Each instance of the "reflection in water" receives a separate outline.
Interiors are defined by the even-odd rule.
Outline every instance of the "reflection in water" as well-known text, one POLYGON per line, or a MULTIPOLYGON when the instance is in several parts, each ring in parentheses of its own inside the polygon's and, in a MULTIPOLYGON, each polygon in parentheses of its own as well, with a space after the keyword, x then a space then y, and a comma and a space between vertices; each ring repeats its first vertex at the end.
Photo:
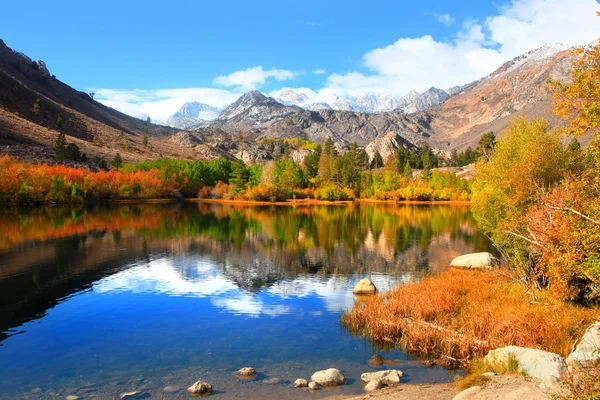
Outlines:
MULTIPOLYGON (((32 373, 45 394, 78 390, 87 382, 94 382, 95 392, 107 396, 152 381, 155 388, 145 388, 150 393, 169 383, 185 386, 202 374, 223 390, 223 398, 241 397, 267 390, 259 382, 233 383, 229 373, 248 363, 268 374, 292 381, 321 367, 334 365, 355 378, 370 367, 365 363, 374 350, 338 327, 339 313, 353 305, 352 287, 358 279, 368 275, 382 291, 430 272, 439 272, 456 256, 465 252, 489 250, 489 244, 473 224, 467 207, 374 205, 293 207, 253 207, 192 203, 174 204, 131 204, 97 208, 69 207, 0 210, 0 376, 0 391, 7 399, 29 390, 32 373)), ((445 371, 406 365, 408 379, 417 382, 451 379, 445 371)), ((281 387, 288 399, 303 394, 281 387)), ((359 381, 352 381, 348 389, 361 391, 359 381)), ((395 349, 390 358, 407 357, 395 349)), ((271 387, 268 392, 277 399, 276 391, 271 387)))

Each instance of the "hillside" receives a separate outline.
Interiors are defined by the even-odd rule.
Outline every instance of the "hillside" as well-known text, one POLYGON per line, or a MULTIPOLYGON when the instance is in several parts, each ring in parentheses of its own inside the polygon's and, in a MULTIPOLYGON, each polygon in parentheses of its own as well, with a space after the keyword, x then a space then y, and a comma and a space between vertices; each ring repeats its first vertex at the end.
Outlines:
POLYGON ((110 161, 118 151, 125 160, 136 160, 156 157, 161 154, 166 156, 181 157, 194 156, 193 151, 185 150, 167 140, 179 130, 168 127, 152 124, 119 112, 96 101, 88 94, 74 89, 51 75, 43 61, 33 61, 24 54, 15 52, 0 39, 0 145, 3 151, 22 158, 37 161, 48 161, 54 156, 51 147, 59 130, 67 135, 67 141, 76 143, 82 151, 91 156, 97 155, 110 161), (144 136, 148 136, 152 150, 143 146, 142 141, 144 136), (33 107, 37 103, 37 112, 33 107))

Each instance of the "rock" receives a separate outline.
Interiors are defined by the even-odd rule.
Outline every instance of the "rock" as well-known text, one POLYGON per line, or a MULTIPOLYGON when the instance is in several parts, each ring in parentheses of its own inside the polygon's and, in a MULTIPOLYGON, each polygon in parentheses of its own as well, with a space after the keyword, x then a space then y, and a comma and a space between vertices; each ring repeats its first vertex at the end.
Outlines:
POLYGON ((369 392, 381 389, 381 388, 385 387, 384 383, 379 380, 372 380, 365 385, 364 388, 365 391, 369 392))
POLYGON ((132 391, 134 392, 130 392, 124 393, 120 395, 120 399, 126 399, 135 398, 142 394, 142 392, 138 391, 132 391))
POLYGON ((321 385, 319 383, 310 381, 312 382, 307 383, 309 384, 308 385, 309 390, 317 390, 319 389, 321 385))
POLYGON ((41 393, 42 391, 42 389, 38 387, 37 388, 33 388, 30 392, 30 393, 35 394, 41 393))
POLYGON ((274 377, 272 377, 268 379, 262 381, 262 383, 267 384, 278 384, 282 382, 281 379, 274 377))
POLYGON ((385 363, 385 359, 383 356, 379 355, 373 355, 368 361, 368 363, 374 366, 380 366, 384 364, 385 363))
POLYGON ((165 393, 172 394, 178 393, 181 389, 180 387, 176 386, 167 386, 161 390, 165 393))
POLYGON ((539 384, 539 388, 543 390, 554 390, 559 381, 560 380, 553 376, 548 376, 544 378, 543 378, 541 383, 539 384))
POLYGON ((597 322, 588 328, 573 352, 567 357, 566 361, 569 367, 584 367, 588 366, 600 358, 600 322, 597 322))
POLYGON ((242 367, 238 372, 239 375, 246 377, 250 377, 256 375, 256 371, 254 368, 248 367, 242 367))
POLYGON ((467 254, 457 257, 453 259, 450 265, 451 267, 468 268, 491 268, 499 263, 498 259, 491 254, 487 252, 481 252, 479 253, 473 253, 467 254))
POLYGON ((493 372, 486 372, 482 374, 484 376, 489 378, 492 377, 497 376, 497 374, 493 372))
POLYGON ((359 281, 356 285, 353 290, 353 293, 357 295, 362 295, 375 294, 377 290, 375 286, 369 279, 365 278, 359 281))
POLYGON ((361 379, 363 382, 380 381, 386 385, 395 385, 400 383, 400 379, 403 375, 403 372, 396 370, 384 370, 382 371, 372 372, 368 373, 364 373, 361 375, 361 379))
POLYGON ((567 370, 567 365, 565 359, 557 354, 535 349, 526 348, 515 346, 510 346, 489 351, 483 361, 488 364, 503 364, 508 363, 509 355, 512 353, 518 362, 519 366, 519 371, 525 373, 533 378, 542 379, 551 376, 558 378, 567 370))
POLYGON ((299 388, 303 388, 308 386, 308 382, 304 379, 300 378, 294 382, 294 387, 299 388))
POLYGON ((441 357, 441 358, 434 360, 433 363, 438 366, 448 369, 456 369, 460 367, 460 362, 457 360, 453 358, 449 357, 441 357))
POLYGON ((188 389, 189 392, 195 395, 208 395, 212 393, 212 385, 208 383, 200 381, 198 381, 195 383, 190 387, 188 389))
POLYGON ((79 400, 79 397, 74 395, 70 395, 66 397, 66 400, 79 400))
POLYGON ((453 400, 460 400, 472 398, 481 392, 482 388, 481 386, 473 386, 461 392, 455 396, 454 396, 453 400))
POLYGON ((345 376, 338 369, 332 368, 315 372, 311 377, 311 381, 315 382, 323 386, 336 386, 343 385, 346 381, 345 376))

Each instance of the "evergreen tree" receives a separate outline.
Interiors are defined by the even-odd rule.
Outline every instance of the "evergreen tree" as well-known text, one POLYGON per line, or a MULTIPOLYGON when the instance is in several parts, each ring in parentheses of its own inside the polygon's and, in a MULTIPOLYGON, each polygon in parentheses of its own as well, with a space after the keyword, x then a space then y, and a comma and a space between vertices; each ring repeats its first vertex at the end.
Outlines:
POLYGON ((79 147, 74 143, 70 143, 66 146, 65 151, 65 158, 69 160, 77 161, 82 160, 82 156, 79 147))
POLYGON ((147 147, 148 145, 148 137, 149 136, 145 135, 143 137, 142 143, 144 147, 147 147))
POLYGON ((305 173, 308 179, 314 178, 317 176, 319 169, 319 164, 322 148, 319 144, 314 151, 307 155, 303 161, 303 166, 305 170, 305 173))
POLYGON ((383 159, 379 151, 376 151, 371 161, 370 166, 371 169, 376 169, 382 167, 383 167, 384 164, 383 159))
POLYGON ((65 160, 66 156, 66 141, 65 134, 61 132, 57 136, 55 140, 54 146, 55 156, 55 160, 58 162, 62 162, 65 160))
POLYGON ((335 160, 336 156, 333 140, 330 137, 326 142, 320 156, 319 163, 319 170, 318 174, 324 182, 331 182, 333 179, 333 164, 335 160))
POLYGON ((229 181, 231 192, 234 196, 238 195, 242 193, 246 190, 246 185, 249 179, 249 172, 242 160, 237 160, 233 162, 231 168, 232 168, 230 176, 229 181))
POLYGON ((118 169, 122 167, 123 163, 123 161, 119 152, 117 152, 111 163, 111 165, 114 169, 118 169))
POLYGON ((403 171, 403 175, 407 180, 412 179, 412 169, 410 163, 411 162, 407 159, 405 163, 403 171))

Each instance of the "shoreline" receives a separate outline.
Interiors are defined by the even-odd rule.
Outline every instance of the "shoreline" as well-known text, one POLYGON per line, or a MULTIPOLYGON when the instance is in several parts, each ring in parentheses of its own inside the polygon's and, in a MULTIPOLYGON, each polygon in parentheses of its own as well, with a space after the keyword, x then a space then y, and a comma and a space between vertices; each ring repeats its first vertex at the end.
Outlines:
POLYGON ((358 203, 384 204, 403 205, 441 205, 464 206, 470 206, 470 201, 452 200, 448 201, 430 200, 421 201, 413 200, 402 200, 404 201, 390 200, 364 199, 332 201, 315 199, 292 199, 274 202, 264 201, 239 200, 198 198, 142 198, 138 199, 114 199, 90 202, 45 202, 28 204, 14 203, 0 203, 0 207, 27 207, 48 206, 52 207, 66 205, 82 205, 86 206, 103 204, 110 205, 108 204, 161 203, 173 203, 180 202, 218 204, 222 204, 248 206, 313 206, 319 205, 336 206, 349 206, 358 203))

